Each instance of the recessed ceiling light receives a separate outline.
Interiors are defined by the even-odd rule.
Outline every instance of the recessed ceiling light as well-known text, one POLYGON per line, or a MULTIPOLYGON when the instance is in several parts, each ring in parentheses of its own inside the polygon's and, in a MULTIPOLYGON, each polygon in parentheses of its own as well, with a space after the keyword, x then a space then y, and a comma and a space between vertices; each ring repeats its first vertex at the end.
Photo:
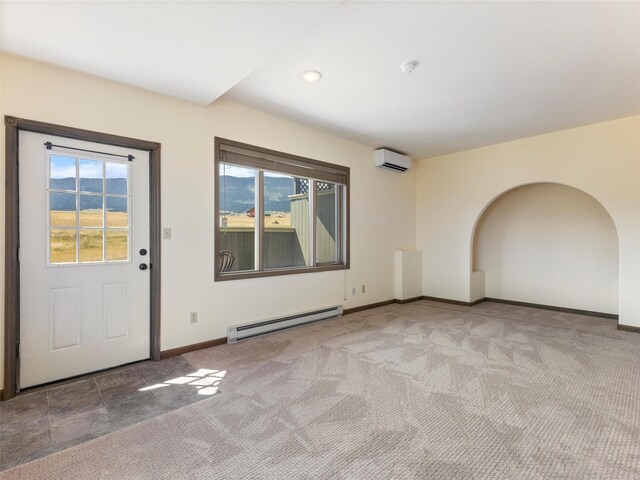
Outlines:
POLYGON ((304 72, 303 71, 302 77, 305 81, 311 83, 319 81, 322 77, 322 75, 319 71, 313 70, 308 70, 304 72))

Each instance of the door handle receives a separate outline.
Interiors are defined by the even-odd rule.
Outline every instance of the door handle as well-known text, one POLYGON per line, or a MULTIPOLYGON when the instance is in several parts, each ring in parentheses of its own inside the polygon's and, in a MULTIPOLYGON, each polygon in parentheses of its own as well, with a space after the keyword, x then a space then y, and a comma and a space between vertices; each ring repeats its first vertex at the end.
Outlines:
POLYGON ((148 268, 147 264, 143 263, 142 262, 139 266, 139 269, 144 271, 145 270, 148 268))

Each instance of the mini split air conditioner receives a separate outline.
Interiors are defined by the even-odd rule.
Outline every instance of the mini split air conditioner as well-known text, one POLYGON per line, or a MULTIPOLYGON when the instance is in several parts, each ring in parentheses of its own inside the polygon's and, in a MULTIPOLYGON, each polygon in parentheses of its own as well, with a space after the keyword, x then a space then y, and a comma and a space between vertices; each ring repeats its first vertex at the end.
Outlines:
POLYGON ((411 166, 411 158, 407 156, 385 149, 379 149, 375 151, 374 164, 379 167, 401 172, 408 170, 411 166))

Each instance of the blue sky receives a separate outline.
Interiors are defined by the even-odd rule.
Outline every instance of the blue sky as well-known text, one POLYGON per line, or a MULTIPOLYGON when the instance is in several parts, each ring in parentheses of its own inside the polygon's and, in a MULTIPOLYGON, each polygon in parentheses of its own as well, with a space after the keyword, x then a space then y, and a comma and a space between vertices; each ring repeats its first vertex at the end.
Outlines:
MULTIPOLYGON (((51 178, 68 178, 76 176, 76 158, 52 154, 51 157, 51 178)), ((80 176, 83 178, 102 178, 102 166, 103 162, 94 160, 80 159, 80 176)), ((127 173, 128 165, 124 163, 118 163, 106 162, 106 178, 127 178, 127 173)))

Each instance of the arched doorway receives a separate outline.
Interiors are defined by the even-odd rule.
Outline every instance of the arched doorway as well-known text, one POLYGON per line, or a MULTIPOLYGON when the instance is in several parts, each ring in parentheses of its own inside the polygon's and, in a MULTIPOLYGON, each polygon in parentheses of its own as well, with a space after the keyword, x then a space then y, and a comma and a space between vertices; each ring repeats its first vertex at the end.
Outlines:
POLYGON ((613 314, 618 314, 618 284, 619 268, 617 231, 611 216, 599 202, 587 193, 566 185, 554 183, 533 183, 514 188, 495 198, 485 209, 476 223, 472 246, 472 288, 477 296, 613 314))

